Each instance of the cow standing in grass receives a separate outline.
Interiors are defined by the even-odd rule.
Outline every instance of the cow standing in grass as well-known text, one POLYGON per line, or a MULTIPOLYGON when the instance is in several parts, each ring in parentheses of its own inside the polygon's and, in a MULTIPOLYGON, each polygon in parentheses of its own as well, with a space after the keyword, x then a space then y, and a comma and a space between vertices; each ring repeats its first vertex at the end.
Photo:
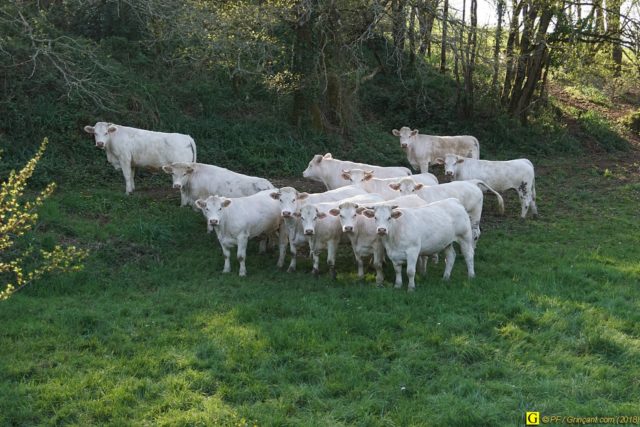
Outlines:
POLYGON ((103 122, 99 122, 92 126, 84 126, 85 132, 94 135, 96 147, 104 150, 108 160, 116 170, 122 170, 126 187, 126 194, 131 194, 135 188, 134 180, 136 168, 140 167, 160 169, 162 166, 176 162, 196 162, 196 146, 194 141, 190 136, 177 133, 166 133, 150 131, 103 122))
POLYGON ((172 175, 173 183, 173 188, 181 190, 181 206, 192 205, 195 209, 195 201, 200 198, 204 199, 212 194, 227 197, 240 197, 252 195, 264 190, 276 188, 269 181, 263 178, 244 175, 227 169, 212 165, 191 162, 189 163, 173 163, 162 167, 163 171, 172 175))
POLYGON ((403 127, 399 130, 393 129, 392 134, 399 137, 401 148, 406 151, 408 161, 415 170, 419 170, 423 173, 429 172, 429 165, 435 162, 436 158, 443 157, 449 154, 454 154, 475 159, 479 159, 480 146, 478 141, 475 137, 467 135, 453 136, 439 136, 419 134, 417 129, 412 130, 407 127, 403 127))
POLYGON ((525 219, 529 209, 534 217, 538 215, 536 203, 535 174, 533 165, 527 158, 504 161, 495 161, 468 159, 454 155, 448 155, 443 159, 438 159, 439 163, 444 164, 446 175, 457 181, 478 179, 483 181, 496 191, 501 192, 511 189, 515 189, 519 196, 521 204, 521 218, 525 219))
POLYGON ((376 230, 384 246, 387 255, 392 262, 396 273, 395 288, 402 288, 402 266, 405 262, 407 266, 408 286, 409 291, 415 291, 415 276, 417 263, 420 256, 433 255, 444 250, 446 255, 445 260, 446 264, 443 278, 448 281, 456 256, 452 243, 457 242, 465 259, 469 278, 475 277, 473 240, 470 221, 467 212, 458 200, 452 198, 430 204, 424 207, 400 209, 387 205, 376 206, 372 209, 365 210, 364 214, 370 218, 375 218, 376 230))

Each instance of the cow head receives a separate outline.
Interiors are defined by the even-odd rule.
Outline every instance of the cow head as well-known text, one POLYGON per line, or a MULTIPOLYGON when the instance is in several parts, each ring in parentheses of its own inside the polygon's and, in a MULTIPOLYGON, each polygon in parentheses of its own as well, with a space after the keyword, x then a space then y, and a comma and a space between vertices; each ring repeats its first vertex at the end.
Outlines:
POLYGON ((403 215, 402 212, 397 210, 397 206, 380 205, 373 208, 367 208, 363 213, 366 217, 375 219, 376 223, 376 230, 378 235, 383 236, 388 235, 389 231, 393 226, 393 221, 403 215))
POLYGON ((295 189, 291 187, 284 187, 275 192, 273 192, 269 195, 274 199, 280 202, 282 218, 292 218, 299 211, 299 201, 305 200, 309 194, 304 192, 300 193, 295 189))
POLYGON ((195 204, 197 208, 201 209, 207 221, 207 229, 210 233, 215 227, 220 225, 224 217, 224 209, 230 205, 232 201, 227 198, 215 195, 216 196, 210 196, 205 199, 200 199, 196 200, 195 204))
POLYGON ((416 183, 412 178, 408 177, 402 179, 398 182, 389 184, 389 186, 392 190, 397 191, 402 195, 409 195, 414 193, 420 190, 425 186, 421 183, 416 183))
POLYGON ((458 165, 464 162, 465 158, 457 155, 451 154, 447 154, 443 159, 438 157, 435 161, 436 164, 444 164, 445 176, 452 178, 455 178, 458 165))
POLYGON ((162 169, 165 173, 172 175, 173 185, 173 189, 180 189, 187 186, 189 180, 194 170, 194 163, 171 163, 173 164, 163 166, 162 169))
POLYGON ((364 182, 371 180, 374 176, 374 171, 367 171, 360 169, 352 169, 350 170, 343 170, 341 175, 344 180, 352 182, 351 184, 357 187, 362 188, 364 182))
POLYGON ((308 178, 315 181, 322 182, 324 160, 332 159, 332 153, 327 153, 323 156, 317 153, 309 163, 307 168, 303 172, 303 177, 308 178))
POLYGON ((411 145, 415 138, 414 138, 418 133, 418 129, 411 130, 409 127, 404 126, 400 130, 394 129, 392 130, 392 134, 399 137, 400 141, 401 148, 406 149, 411 145))
POLYGON ((95 141, 95 145, 97 148, 104 149, 111 139, 112 135, 116 133, 118 129, 116 125, 110 123, 104 122, 98 122, 93 126, 85 126, 84 128, 85 132, 89 133, 94 135, 95 141))
POLYGON ((306 205, 301 208, 299 214, 302 227, 305 236, 311 236, 315 234, 315 229, 317 221, 325 218, 327 214, 323 212, 319 212, 314 205, 306 205))
POLYGON ((332 209, 328 212, 333 216, 338 216, 342 227, 342 232, 353 232, 355 229, 357 219, 357 215, 361 215, 364 208, 358 206, 358 204, 351 202, 344 202, 336 209, 332 209))

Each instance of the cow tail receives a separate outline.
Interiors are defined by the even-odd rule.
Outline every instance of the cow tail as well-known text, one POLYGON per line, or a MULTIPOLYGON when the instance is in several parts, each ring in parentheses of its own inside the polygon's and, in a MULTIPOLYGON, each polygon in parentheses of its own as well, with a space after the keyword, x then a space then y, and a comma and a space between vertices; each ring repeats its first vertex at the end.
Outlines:
POLYGON ((487 184, 483 181, 479 180, 475 180, 478 187, 482 190, 482 186, 484 189, 489 191, 493 193, 496 197, 498 202, 500 214, 504 214, 504 202, 502 196, 487 184))
POLYGON ((480 159, 480 146, 479 142, 477 138, 473 138, 475 139, 475 146, 476 150, 475 157, 476 155, 475 159, 480 159))
POLYGON ((192 162, 195 163, 196 163, 197 159, 197 154, 195 141, 191 137, 190 145, 192 152, 193 156, 191 157, 193 158, 192 162))

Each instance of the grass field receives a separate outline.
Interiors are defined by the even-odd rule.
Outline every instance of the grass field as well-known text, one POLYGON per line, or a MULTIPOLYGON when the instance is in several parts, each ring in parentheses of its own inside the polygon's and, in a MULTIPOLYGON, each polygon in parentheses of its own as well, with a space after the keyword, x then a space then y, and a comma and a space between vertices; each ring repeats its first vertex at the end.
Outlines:
POLYGON ((477 426, 522 425, 525 410, 568 416, 640 415, 640 265, 640 164, 622 160, 596 164, 592 158, 536 160, 539 220, 518 220, 519 206, 515 192, 507 196, 507 216, 498 217, 493 197, 486 200, 483 233, 476 252, 476 280, 468 281, 462 257, 458 257, 450 283, 441 281, 443 263, 430 266, 427 277, 419 277, 415 294, 391 289, 392 266, 386 265, 386 289, 376 289, 371 271, 364 283, 357 283, 350 249, 342 246, 338 262, 338 281, 331 282, 325 272, 318 280, 309 275, 310 259, 301 259, 297 273, 289 274, 275 270, 276 254, 258 255, 255 242, 249 249, 247 278, 238 278, 235 258, 231 275, 221 275, 223 260, 215 236, 206 234, 202 214, 178 207, 179 195, 168 191, 169 177, 159 176, 138 179, 139 193, 124 197, 122 177, 114 171, 110 181, 60 189, 44 208, 38 232, 44 240, 71 242, 92 250, 83 273, 52 277, 31 286, 0 305, 0 425, 248 425, 477 426))

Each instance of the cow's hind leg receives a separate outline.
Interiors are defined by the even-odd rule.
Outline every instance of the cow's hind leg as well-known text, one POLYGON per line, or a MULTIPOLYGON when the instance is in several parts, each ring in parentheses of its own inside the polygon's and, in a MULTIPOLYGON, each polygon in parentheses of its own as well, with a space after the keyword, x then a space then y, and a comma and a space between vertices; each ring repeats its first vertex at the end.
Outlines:
POLYGON ((449 280, 452 269, 455 262, 456 256, 455 250, 452 243, 446 247, 444 251, 445 253, 445 270, 443 276, 443 280, 449 280))
POLYGON ((526 182, 523 181, 517 189, 521 205, 521 218, 525 220, 531 201, 531 196, 530 185, 526 182))
POLYGON ((475 278, 474 263, 474 248, 471 239, 467 240, 461 240, 459 243, 462 253, 466 263, 469 278, 475 278))
POLYGON ((246 250, 248 242, 248 235, 242 235, 238 237, 237 257, 240 264, 239 272, 239 276, 243 277, 246 276, 246 250))

